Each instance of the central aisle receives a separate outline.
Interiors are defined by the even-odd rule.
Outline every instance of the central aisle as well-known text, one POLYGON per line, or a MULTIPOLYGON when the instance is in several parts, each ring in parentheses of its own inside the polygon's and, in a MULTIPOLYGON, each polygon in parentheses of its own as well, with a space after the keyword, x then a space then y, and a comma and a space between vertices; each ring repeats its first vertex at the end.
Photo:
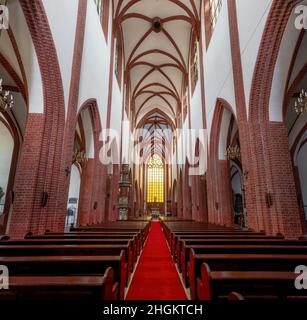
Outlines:
POLYGON ((169 250, 159 222, 152 222, 151 229, 136 270, 126 298, 126 300, 187 300, 187 298, 169 250))

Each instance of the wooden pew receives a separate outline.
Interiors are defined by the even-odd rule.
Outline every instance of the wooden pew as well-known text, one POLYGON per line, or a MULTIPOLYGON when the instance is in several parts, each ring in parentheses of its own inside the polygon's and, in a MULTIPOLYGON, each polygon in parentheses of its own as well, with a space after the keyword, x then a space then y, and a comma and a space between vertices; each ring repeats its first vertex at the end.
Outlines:
POLYGON ((107 268, 103 276, 19 276, 10 276, 9 290, 0 290, 0 301, 10 300, 28 300, 61 301, 89 301, 93 302, 116 300, 118 299, 118 283, 114 283, 114 274, 112 268, 107 268))
POLYGON ((34 237, 32 233, 28 233, 25 237, 25 239, 45 239, 70 238, 99 238, 103 239, 112 238, 126 238, 135 237, 136 245, 137 243, 138 252, 140 251, 143 246, 143 242, 142 240, 141 233, 139 232, 130 232, 132 231, 126 232, 113 231, 103 232, 90 232, 84 231, 74 232, 70 232, 66 233, 60 232, 54 233, 56 232, 51 232, 45 231, 47 232, 43 235, 35 236, 34 237))
MULTIPOLYGON (((257 236, 262 237, 266 236, 264 232, 259 232, 259 233, 247 231, 241 231, 221 230, 217 231, 207 230, 209 231, 205 231, 183 232, 172 232, 171 235, 171 253, 174 255, 177 245, 179 239, 194 239, 203 238, 209 236, 221 235, 226 236, 242 236, 255 237, 257 236)), ((278 236, 278 237, 283 239, 283 236, 278 236)))
POLYGON ((209 300, 235 298, 231 295, 233 291, 240 292, 240 295, 236 295, 236 299, 242 300, 243 298, 248 300, 253 299, 290 299, 299 298, 300 300, 303 298, 307 299, 307 293, 302 290, 297 290, 295 287, 295 278, 298 276, 292 271, 221 271, 211 271, 209 265, 204 262, 201 267, 201 277, 197 279, 197 296, 199 300, 209 300))
MULTIPOLYGON (((122 237, 126 236, 130 237, 131 236, 135 236, 139 248, 142 248, 145 240, 142 238, 142 234, 141 231, 112 231, 108 230, 104 231, 82 231, 60 232, 51 232, 47 230, 44 235, 45 236, 49 238, 56 237, 64 236, 68 237, 79 236, 84 236, 84 235, 92 237, 96 236, 99 237, 105 237, 105 238, 109 236, 113 237, 116 236, 122 237)), ((26 238, 30 238, 34 236, 33 235, 30 231, 26 236, 26 238)), ((43 237, 43 235, 39 235, 39 237, 43 237)))
POLYGON ((51 239, 68 238, 66 239, 75 238, 92 239, 96 238, 103 239, 134 239, 137 245, 137 250, 139 254, 143 246, 144 241, 145 241, 139 232, 140 231, 135 231, 137 232, 131 232, 128 234, 113 234, 113 232, 109 233, 99 232, 82 232, 74 233, 76 232, 69 233, 65 233, 57 234, 47 233, 43 235, 32 235, 32 233, 28 233, 25 237, 27 239, 42 239, 46 238, 51 239))
POLYGON ((69 239, 77 239, 75 238, 84 239, 134 239, 136 235, 132 234, 128 235, 123 235, 103 234, 90 234, 85 233, 79 234, 77 235, 68 233, 64 233, 64 234, 55 235, 49 234, 51 235, 45 234, 47 235, 37 235, 27 234, 24 239, 39 239, 37 240, 46 239, 64 239, 62 238, 69 239))
POLYGON ((231 292, 228 296, 228 300, 231 301, 240 301, 245 300, 243 296, 239 293, 235 292, 231 292))
POLYGON ((72 232, 77 231, 92 231, 96 232, 111 231, 137 231, 141 232, 143 242, 146 239, 150 228, 150 224, 149 222, 143 223, 145 222, 125 221, 118 221, 118 222, 104 224, 100 225, 90 226, 83 227, 85 226, 73 227, 69 230, 72 232))
POLYGON ((187 240, 195 241, 199 240, 201 241, 206 239, 213 240, 224 240, 226 241, 234 239, 241 240, 284 240, 284 236, 275 236, 255 235, 252 233, 247 235, 241 234, 233 234, 235 235, 230 234, 226 234, 220 233, 222 234, 205 235, 207 234, 201 235, 191 235, 177 236, 176 243, 176 248, 173 252, 174 260, 177 261, 180 266, 181 253, 182 249, 182 241, 187 240))
POLYGON ((130 235, 136 235, 140 232, 126 231, 100 231, 78 231, 62 232, 54 232, 46 231, 44 235, 47 236, 52 236, 71 235, 85 235, 83 234, 90 235, 130 235))
POLYGON ((86 226, 82 226, 74 227, 70 228, 70 231, 74 232, 75 231, 108 231, 106 230, 115 231, 140 231, 145 234, 148 233, 148 232, 150 228, 151 222, 145 221, 147 222, 141 221, 118 221, 114 222, 110 222, 96 225, 86 226))
POLYGON ((29 256, 7 257, 0 257, 0 265, 4 265, 8 267, 10 272, 10 277, 15 276, 90 276, 103 276, 107 269, 111 266, 114 271, 114 281, 119 283, 119 299, 123 300, 126 280, 127 268, 125 260, 125 254, 123 250, 119 256, 29 256))
MULTIPOLYGON (((98 236, 85 236, 87 235, 81 236, 70 236, 62 235, 64 236, 59 235, 55 236, 36 236, 26 235, 25 240, 34 242, 32 243, 34 244, 36 240, 38 244, 38 242, 43 241, 42 243, 47 244, 50 240, 49 245, 53 242, 58 242, 62 241, 63 243, 72 244, 76 244, 79 242, 84 241, 85 244, 120 244, 124 243, 131 242, 132 249, 134 260, 136 262, 137 256, 141 251, 141 247, 140 243, 135 236, 131 235, 132 236, 98 236)), ((19 242, 13 241, 17 244, 19 242)))
POLYGON ((198 224, 194 223, 187 225, 185 224, 180 227, 177 225, 179 224, 171 225, 165 223, 161 223, 162 227, 167 240, 170 246, 171 246, 172 237, 172 233, 175 232, 195 232, 216 231, 235 231, 238 229, 231 228, 227 228, 220 226, 211 226, 207 224, 198 224))
POLYGON ((171 223, 163 222, 162 225, 165 234, 168 240, 170 246, 172 250, 173 246, 173 234, 184 234, 189 235, 187 234, 207 233, 207 234, 220 232, 238 234, 238 233, 245 234, 251 234, 251 233, 260 235, 264 235, 264 232, 257 232, 257 233, 252 230, 242 230, 237 228, 231 227, 226 227, 208 224, 202 223, 183 223, 179 222, 175 223, 171 223))
POLYGON ((294 255, 278 254, 274 255, 270 254, 195 254, 193 248, 190 252, 190 260, 188 263, 188 277, 190 285, 191 300, 196 299, 196 279, 201 277, 201 267, 203 263, 207 263, 212 271, 290 271, 294 272, 297 265, 307 265, 307 255, 294 255))
POLYGON ((203 229, 203 230, 212 228, 217 229, 236 229, 233 227, 229 227, 218 225, 208 223, 204 223, 192 221, 161 221, 161 224, 163 228, 172 230, 173 232, 175 229, 180 230, 186 230, 190 229, 192 230, 196 228, 203 229))
POLYGON ((79 239, 37 239, 15 240, 1 241, 0 244, 1 246, 5 245, 6 246, 33 246, 33 245, 43 247, 50 245, 51 246, 59 245, 64 246, 82 246, 86 247, 93 246, 111 246, 116 245, 123 246, 123 250, 125 250, 125 246, 128 246, 129 250, 126 254, 126 262, 130 265, 129 257, 131 251, 132 259, 132 269, 133 269, 137 260, 138 255, 135 242, 131 241, 131 239, 79 239))
POLYGON ((300 241, 295 241, 296 245, 286 245, 281 243, 278 245, 264 244, 266 243, 260 244, 255 243, 253 244, 229 244, 225 242, 225 244, 217 245, 213 245, 209 244, 205 245, 185 245, 185 242, 183 240, 183 248, 181 252, 180 266, 179 270, 181 271, 184 282, 186 286, 188 286, 187 277, 187 265, 189 261, 189 254, 192 249, 194 250, 195 254, 230 254, 234 253, 239 254, 290 254, 288 255, 297 254, 307 254, 307 243, 300 244, 300 241))
POLYGON ((11 257, 24 256, 99 256, 103 255, 107 256, 120 255, 123 249, 125 253, 125 261, 127 261, 127 268, 126 285, 128 284, 131 274, 133 270, 133 259, 130 242, 121 245, 117 244, 111 245, 110 244, 104 245, 65 245, 61 244, 49 245, 35 245, 27 244, 27 240, 21 245, 0 245, 0 250, 1 256, 11 257))
POLYGON ((289 240, 282 239, 278 237, 265 237, 261 238, 255 238, 257 239, 249 238, 213 239, 204 238, 198 239, 200 238, 194 239, 178 239, 176 251, 176 257, 179 269, 181 270, 181 266, 183 265, 184 261, 188 261, 189 250, 184 249, 184 247, 193 246, 221 245, 268 245, 266 244, 272 245, 297 246, 295 245, 303 246, 307 246, 307 241, 289 240))

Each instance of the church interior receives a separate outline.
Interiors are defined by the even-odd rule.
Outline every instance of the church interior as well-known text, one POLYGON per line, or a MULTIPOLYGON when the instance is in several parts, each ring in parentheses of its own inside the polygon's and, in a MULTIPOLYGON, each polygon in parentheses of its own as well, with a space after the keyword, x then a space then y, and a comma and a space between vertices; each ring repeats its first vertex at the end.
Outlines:
POLYGON ((237 300, 307 300, 307 262, 307 0, 1 0, 0 5, 0 267, 0 301, 49 300, 57 301, 176 300, 208 301, 237 300))

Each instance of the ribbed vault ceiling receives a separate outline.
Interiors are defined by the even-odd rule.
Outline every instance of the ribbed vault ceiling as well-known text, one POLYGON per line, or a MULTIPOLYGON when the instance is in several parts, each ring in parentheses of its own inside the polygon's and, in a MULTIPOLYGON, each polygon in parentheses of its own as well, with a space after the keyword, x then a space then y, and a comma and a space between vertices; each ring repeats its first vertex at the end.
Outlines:
POLYGON ((131 100, 135 113, 137 126, 140 122, 150 124, 153 118, 152 111, 157 108, 159 113, 157 119, 164 126, 166 122, 171 127, 175 126, 178 109, 181 105, 181 98, 186 89, 191 38, 192 33, 199 20, 201 0, 114 0, 115 20, 121 28, 123 39, 124 61, 126 73, 131 94, 131 100))

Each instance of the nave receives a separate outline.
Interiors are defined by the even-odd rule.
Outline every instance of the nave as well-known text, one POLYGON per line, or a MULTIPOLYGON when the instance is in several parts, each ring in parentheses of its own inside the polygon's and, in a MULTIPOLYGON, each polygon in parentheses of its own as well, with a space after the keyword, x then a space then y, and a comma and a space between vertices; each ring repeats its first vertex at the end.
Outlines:
POLYGON ((56 307, 62 300, 101 303, 154 299, 178 301, 249 301, 306 302, 307 240, 307 0, 0 0, 0 302, 50 301, 56 307))
POLYGON ((137 267, 126 298, 128 300, 183 300, 187 299, 186 294, 183 289, 182 285, 173 260, 170 254, 165 237, 159 222, 152 222, 150 231, 137 267))

